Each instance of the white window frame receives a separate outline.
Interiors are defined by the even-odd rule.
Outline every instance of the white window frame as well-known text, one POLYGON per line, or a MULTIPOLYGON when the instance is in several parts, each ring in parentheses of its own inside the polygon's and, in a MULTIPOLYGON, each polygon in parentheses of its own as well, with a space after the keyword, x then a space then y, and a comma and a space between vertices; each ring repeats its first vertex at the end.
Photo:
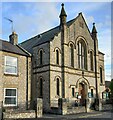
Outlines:
POLYGON ((18 73, 18 58, 17 57, 9 56, 5 56, 4 67, 4 73, 7 74, 17 75, 18 73), (6 71, 6 66, 7 64, 6 63, 7 57, 16 58, 17 60, 16 72, 15 73, 7 72, 6 71))
POLYGON ((4 97, 3 106, 17 106, 17 88, 4 88, 4 97), (5 95, 6 91, 6 89, 15 89, 16 91, 16 96, 7 96, 5 95), (16 104, 5 104, 5 99, 6 97, 9 98, 7 97, 12 98, 16 98, 16 104))

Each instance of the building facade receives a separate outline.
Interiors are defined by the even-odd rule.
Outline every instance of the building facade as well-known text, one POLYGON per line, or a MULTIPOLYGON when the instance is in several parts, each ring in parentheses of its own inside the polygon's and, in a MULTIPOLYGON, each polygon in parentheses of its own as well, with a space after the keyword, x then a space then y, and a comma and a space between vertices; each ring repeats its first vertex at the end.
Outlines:
POLYGON ((32 54, 32 75, 31 90, 32 98, 33 102, 36 98, 42 98, 43 100, 43 108, 45 112, 48 112, 52 110, 52 107, 57 107, 59 98, 64 98, 68 100, 70 102, 74 102, 76 101, 83 105, 85 104, 85 99, 89 99, 90 103, 94 102, 94 98, 102 99, 102 93, 105 89, 105 82, 104 59, 104 54, 98 50, 98 42, 97 31, 94 22, 93 27, 91 33, 88 27, 82 14, 83 13, 79 13, 77 17, 67 22, 66 20, 67 16, 64 8, 64 4, 62 4, 62 7, 60 15, 60 25, 50 30, 36 36, 20 44, 24 49, 32 54))
MULTIPOLYGON (((19 46, 17 42, 18 42, 17 34, 14 31, 10 36, 10 41, 8 42, 9 41, 0 40, 1 45, 0 48, 0 110, 2 109, 3 111, 3 108, 9 110, 14 109, 15 111, 15 108, 19 110, 24 110, 29 108, 30 107, 31 95, 31 57, 30 53, 29 53, 19 46)), ((1 115, 1 111, 0 113, 1 115)))

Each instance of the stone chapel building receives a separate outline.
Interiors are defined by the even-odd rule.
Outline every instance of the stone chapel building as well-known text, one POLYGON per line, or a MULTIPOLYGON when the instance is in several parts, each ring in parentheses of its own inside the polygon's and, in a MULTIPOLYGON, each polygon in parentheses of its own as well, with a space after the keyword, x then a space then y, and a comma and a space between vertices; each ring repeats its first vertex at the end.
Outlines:
POLYGON ((102 99, 102 93, 105 89, 105 82, 104 59, 104 54, 98 50, 98 42, 97 31, 95 25, 95 23, 93 23, 93 27, 91 33, 88 27, 82 14, 83 13, 79 13, 77 17, 67 22, 66 20, 67 16, 67 15, 64 8, 64 4, 62 4, 61 12, 59 18, 60 16, 60 22, 59 26, 56 27, 36 36, 32 38, 21 43, 20 45, 27 51, 32 54, 32 69, 31 92, 32 98, 30 99, 34 100, 37 98, 42 98, 43 100, 43 108, 45 112, 48 112, 52 110, 52 107, 57 107, 59 98, 64 98, 69 101, 76 101, 80 103, 82 105, 84 105, 84 101, 87 97, 92 103, 96 97, 97 99, 97 97, 102 99))

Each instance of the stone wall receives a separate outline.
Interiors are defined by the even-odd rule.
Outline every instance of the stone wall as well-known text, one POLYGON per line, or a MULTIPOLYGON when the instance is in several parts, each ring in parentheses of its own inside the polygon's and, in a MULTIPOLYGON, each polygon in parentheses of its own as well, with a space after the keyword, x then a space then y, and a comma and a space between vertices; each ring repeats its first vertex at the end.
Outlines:
POLYGON ((17 106, 15 107, 26 109, 26 102, 27 104, 26 98, 27 90, 26 92, 27 85, 26 87, 27 83, 27 66, 28 68, 28 100, 29 104, 28 107, 30 107, 31 93, 31 59, 32 58, 28 57, 28 67, 27 64, 27 60, 26 56, 24 56, 16 54, 0 51, 0 57, 1 55, 0 60, 0 71, 2 78, 1 80, 0 78, 0 100, 3 101, 3 107, 7 108, 9 106, 4 106, 4 88, 16 88, 17 90, 17 106), (17 57, 18 67, 17 72, 18 70, 17 75, 9 74, 5 74, 4 71, 5 56, 8 56, 17 57))
POLYGON ((37 112, 36 117, 42 117, 43 113, 43 102, 41 98, 37 98, 37 112))
MULTIPOLYGON (((1 63, 2 63, 2 57, 0 57, 0 116, 0 120, 1 120, 2 116, 2 103, 3 91, 3 83, 2 76, 4 75, 1 74, 2 72, 2 67, 3 67, 1 63)), ((2 56, 2 52, 0 50, 0 56, 2 56)), ((3 44, 0 42, 0 47, 3 47, 1 45, 3 44)))
POLYGON ((43 81, 43 97, 42 95, 43 101, 43 110, 44 112, 48 112, 50 109, 50 74, 49 69, 50 71, 49 63, 50 59, 49 58, 49 43, 44 43, 46 44, 43 44, 34 48, 33 47, 34 54, 34 58, 35 62, 34 60, 35 63, 33 65, 33 76, 32 91, 32 100, 35 100, 40 97, 39 91, 41 90, 39 88, 40 82, 39 83, 40 79, 41 77, 43 81), (40 58, 39 53, 40 50, 44 51, 43 52, 43 63, 41 66, 39 63, 40 58))
POLYGON ((36 116, 36 114, 34 110, 28 110, 30 111, 18 112, 20 111, 16 112, 4 112, 3 115, 4 120, 7 119, 16 119, 20 118, 18 119, 23 118, 35 118, 36 116))
POLYGON ((22 111, 18 110, 10 109, 6 109, 4 113, 3 111, 3 118, 6 119, 16 119, 20 118, 18 119, 23 118, 35 118, 42 117, 43 113, 43 103, 41 98, 37 98, 36 105, 36 109, 34 110, 20 110, 22 111))

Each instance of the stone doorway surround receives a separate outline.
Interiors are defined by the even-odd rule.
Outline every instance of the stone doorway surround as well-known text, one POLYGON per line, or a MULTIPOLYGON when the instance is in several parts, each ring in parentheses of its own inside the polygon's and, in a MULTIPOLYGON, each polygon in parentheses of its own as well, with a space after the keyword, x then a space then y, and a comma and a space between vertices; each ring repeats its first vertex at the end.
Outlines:
POLYGON ((83 105, 85 105, 85 99, 89 98, 88 97, 88 89, 90 85, 89 84, 88 80, 82 77, 83 78, 78 79, 77 83, 76 84, 76 88, 78 88, 78 96, 79 98, 78 99, 80 100, 80 104, 83 105))
POLYGON ((82 83, 79 83, 78 93, 81 98, 80 99, 80 103, 81 105, 85 105, 85 100, 87 97, 87 84, 83 83, 85 82, 80 82, 82 83))

